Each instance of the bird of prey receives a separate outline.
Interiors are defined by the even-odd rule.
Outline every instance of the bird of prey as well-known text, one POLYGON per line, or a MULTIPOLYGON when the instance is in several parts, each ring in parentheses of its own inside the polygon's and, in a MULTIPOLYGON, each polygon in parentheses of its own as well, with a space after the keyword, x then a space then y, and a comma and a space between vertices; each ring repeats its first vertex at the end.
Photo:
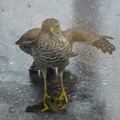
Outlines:
POLYGON ((108 41, 108 39, 113 39, 112 37, 103 35, 98 35, 92 32, 82 28, 78 27, 73 27, 68 29, 64 31, 62 31, 59 23, 58 20, 57 20, 53 18, 49 18, 45 20, 44 20, 42 24, 41 28, 35 28, 28 31, 22 35, 20 39, 15 43, 18 45, 19 45, 20 49, 24 51, 25 53, 29 54, 33 57, 34 61, 32 65, 29 70, 31 71, 35 71, 39 70, 42 72, 44 79, 44 87, 45 91, 44 96, 44 103, 45 103, 47 98, 51 98, 50 97, 47 92, 46 76, 48 67, 49 68, 58 68, 58 74, 60 78, 61 82, 61 86, 62 90, 59 100, 62 100, 63 96, 65 99, 66 103, 68 102, 66 94, 64 89, 63 82, 63 72, 65 68, 69 63, 69 58, 79 55, 72 50, 74 42, 79 42, 89 44, 98 48, 102 50, 103 53, 109 52, 107 53, 112 54, 113 51, 115 51, 115 46, 108 41))

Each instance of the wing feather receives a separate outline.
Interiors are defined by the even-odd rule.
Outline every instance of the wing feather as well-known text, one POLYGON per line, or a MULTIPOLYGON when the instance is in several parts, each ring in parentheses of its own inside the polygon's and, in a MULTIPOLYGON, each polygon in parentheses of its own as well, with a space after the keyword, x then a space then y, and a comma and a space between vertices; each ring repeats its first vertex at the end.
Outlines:
POLYGON ((69 29, 68 29, 63 32, 64 36, 65 36, 71 46, 76 42, 80 42, 88 44, 92 44, 91 45, 96 47, 102 50, 103 53, 109 52, 107 53, 112 54, 113 51, 115 51, 115 46, 106 39, 113 39, 113 38, 109 36, 104 36, 106 35, 102 36, 98 35, 88 30, 78 27, 74 27, 69 29))
POLYGON ((24 51, 26 53, 32 55, 31 52, 31 48, 36 41, 37 41, 41 31, 39 28, 35 28, 33 29, 32 29, 23 34, 20 39, 15 43, 18 45, 19 45, 20 49, 24 51))
POLYGON ((35 42, 37 40, 41 30, 39 28, 35 28, 33 29, 32 29, 23 34, 20 39, 15 43, 18 45, 24 45, 25 43, 25 45, 35 42))

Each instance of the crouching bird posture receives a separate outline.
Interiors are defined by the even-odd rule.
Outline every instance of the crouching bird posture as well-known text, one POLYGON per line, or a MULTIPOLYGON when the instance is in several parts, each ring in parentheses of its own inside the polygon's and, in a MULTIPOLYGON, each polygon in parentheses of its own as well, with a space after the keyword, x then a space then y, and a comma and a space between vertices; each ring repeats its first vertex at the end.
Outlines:
POLYGON ((113 39, 112 37, 106 36, 101 36, 89 31, 79 27, 73 27, 68 29, 64 31, 61 30, 58 20, 51 18, 50 18, 43 21, 41 29, 39 28, 35 28, 28 31, 15 43, 18 45, 19 45, 20 49, 29 54, 33 57, 34 61, 32 65, 29 70, 31 71, 35 71, 39 70, 42 72, 44 79, 44 87, 45 91, 44 98, 44 103, 46 102, 46 98, 50 98, 50 97, 47 92, 46 76, 48 67, 49 68, 58 68, 58 71, 61 82, 61 86, 62 90, 59 100, 62 100, 63 96, 67 104, 68 101, 64 88, 63 83, 63 71, 65 68, 69 63, 69 58, 77 56, 78 54, 73 51, 72 52, 72 47, 75 42, 80 42, 92 45, 102 50, 103 53, 109 52, 107 53, 112 54, 113 51, 115 51, 115 46, 108 41, 107 39, 113 39))

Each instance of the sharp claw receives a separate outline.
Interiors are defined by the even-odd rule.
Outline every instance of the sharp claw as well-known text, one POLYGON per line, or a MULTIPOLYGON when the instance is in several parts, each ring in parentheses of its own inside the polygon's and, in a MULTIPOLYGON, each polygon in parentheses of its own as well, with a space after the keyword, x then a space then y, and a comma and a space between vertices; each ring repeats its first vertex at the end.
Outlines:
POLYGON ((59 100, 65 100, 67 104, 67 102, 68 102, 66 94, 64 90, 63 90, 60 97, 59 96, 59 100))
POLYGON ((47 95, 49 94, 45 93, 44 95, 44 99, 31 106, 29 106, 26 108, 26 112, 45 112, 47 110, 55 111, 59 111, 60 109, 64 109, 67 103, 67 99, 65 91, 63 91, 61 95, 59 92, 54 92, 54 95, 51 97, 47 95))
POLYGON ((49 109, 47 105, 45 104, 43 100, 40 101, 31 106, 29 106, 26 108, 26 112, 43 112, 49 109))

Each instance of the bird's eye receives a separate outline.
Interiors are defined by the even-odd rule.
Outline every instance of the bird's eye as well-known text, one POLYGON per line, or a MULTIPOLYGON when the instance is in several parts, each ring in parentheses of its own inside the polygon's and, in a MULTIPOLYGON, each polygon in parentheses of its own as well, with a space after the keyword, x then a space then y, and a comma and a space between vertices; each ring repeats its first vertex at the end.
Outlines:
POLYGON ((56 24, 55 29, 59 29, 59 25, 57 25, 56 24))

